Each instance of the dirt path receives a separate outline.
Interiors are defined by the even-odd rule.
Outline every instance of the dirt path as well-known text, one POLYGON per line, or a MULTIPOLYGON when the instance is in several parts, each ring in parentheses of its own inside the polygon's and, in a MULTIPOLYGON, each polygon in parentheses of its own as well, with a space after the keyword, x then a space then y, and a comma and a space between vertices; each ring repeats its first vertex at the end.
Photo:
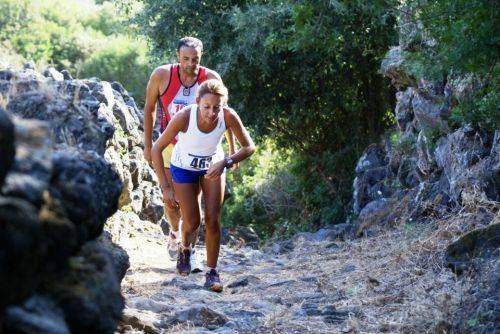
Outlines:
MULTIPOLYGON (((347 241, 315 241, 314 234, 304 234, 285 244, 275 245, 266 251, 247 248, 235 249, 222 246, 219 269, 226 289, 220 294, 203 290, 204 276, 202 272, 183 278, 175 273, 175 263, 167 259, 165 238, 158 226, 143 221, 133 232, 122 233, 118 241, 130 256, 131 267, 122 283, 122 290, 126 300, 125 318, 118 333, 331 333, 428 332, 430 328, 449 325, 446 321, 456 309, 463 287, 449 270, 432 261, 437 256, 431 244, 431 229, 412 229, 404 228, 384 233, 376 237, 347 241)), ((199 250, 205 256, 204 249, 200 245, 199 250)))

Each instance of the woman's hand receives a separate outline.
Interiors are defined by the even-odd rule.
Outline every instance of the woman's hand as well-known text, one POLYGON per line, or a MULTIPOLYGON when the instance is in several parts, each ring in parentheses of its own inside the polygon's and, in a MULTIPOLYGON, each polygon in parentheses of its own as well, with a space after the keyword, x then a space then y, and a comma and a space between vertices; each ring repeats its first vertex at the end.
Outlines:
POLYGON ((170 187, 162 187, 162 192, 163 200, 164 204, 171 208, 171 209, 175 209, 178 208, 179 205, 175 198, 175 193, 172 187, 168 186, 170 187))
POLYGON ((222 160, 212 164, 212 165, 207 171, 206 175, 205 173, 205 178, 210 179, 215 179, 221 176, 224 170, 226 162, 226 160, 222 160))

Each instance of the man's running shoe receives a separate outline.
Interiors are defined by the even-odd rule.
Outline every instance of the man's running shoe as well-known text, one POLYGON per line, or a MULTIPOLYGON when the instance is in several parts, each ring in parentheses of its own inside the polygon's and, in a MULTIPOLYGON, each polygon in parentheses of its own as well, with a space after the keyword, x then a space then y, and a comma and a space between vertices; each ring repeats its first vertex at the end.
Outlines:
POLYGON ((167 244, 168 253, 171 260, 174 261, 176 260, 178 254, 179 242, 179 241, 175 234, 171 231, 169 233, 167 244))
POLYGON ((204 286, 206 288, 212 291, 217 292, 222 292, 223 288, 219 275, 215 269, 210 269, 210 271, 205 274, 206 276, 206 280, 204 286))
POLYGON ((202 261, 197 251, 193 248, 191 252, 190 260, 191 268, 191 272, 196 273, 200 272, 203 270, 203 266, 202 261))
POLYGON ((178 273, 182 276, 187 276, 191 272, 190 257, 191 253, 190 249, 185 249, 183 250, 179 245, 177 264, 177 269, 178 273))

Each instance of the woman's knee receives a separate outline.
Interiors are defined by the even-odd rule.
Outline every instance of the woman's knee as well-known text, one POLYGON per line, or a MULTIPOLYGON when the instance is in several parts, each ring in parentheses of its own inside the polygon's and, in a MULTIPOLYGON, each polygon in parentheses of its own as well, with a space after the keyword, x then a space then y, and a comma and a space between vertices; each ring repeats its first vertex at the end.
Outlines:
POLYGON ((200 224, 200 220, 195 218, 193 219, 189 219, 183 218, 183 226, 186 226, 182 228, 184 229, 184 228, 186 229, 188 233, 193 233, 199 228, 200 224))
POLYGON ((218 214, 216 215, 214 215, 206 214, 205 219, 205 223, 207 231, 207 232, 214 233, 220 233, 221 228, 220 223, 220 218, 218 214))

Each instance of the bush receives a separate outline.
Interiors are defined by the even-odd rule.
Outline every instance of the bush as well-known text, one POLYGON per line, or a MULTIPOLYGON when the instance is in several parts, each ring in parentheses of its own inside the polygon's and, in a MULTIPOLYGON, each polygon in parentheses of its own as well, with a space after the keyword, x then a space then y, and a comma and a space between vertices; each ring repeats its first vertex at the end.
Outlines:
POLYGON ((115 37, 114 39, 110 39, 105 48, 103 48, 95 52, 87 59, 83 63, 79 69, 78 74, 79 77, 89 77, 96 76, 102 80, 111 81, 118 81, 124 84, 125 87, 140 104, 144 100, 146 86, 149 78, 150 70, 149 66, 145 57, 140 50, 145 50, 147 46, 125 37, 115 37))
POLYGON ((464 101, 459 101, 458 105, 453 111, 452 120, 455 127, 469 122, 492 129, 498 129, 500 125, 498 111, 499 99, 498 80, 499 74, 498 56, 500 52, 500 44, 498 40, 500 33, 500 23, 497 5, 494 1, 474 0, 437 0, 433 1, 408 1, 409 7, 414 13, 414 19, 421 23, 420 36, 415 39, 424 43, 416 44, 409 54, 410 65, 409 69, 418 78, 424 77, 440 81, 447 79, 450 75, 457 76, 463 76, 471 73, 480 78, 483 87, 464 101))
POLYGON ((233 196, 225 204, 222 215, 222 221, 225 226, 240 225, 252 226, 264 239, 273 235, 286 236, 301 231, 316 229, 322 225, 340 222, 346 211, 350 211, 351 182, 352 175, 336 175, 335 170, 354 170, 338 164, 342 163, 350 166, 355 163, 357 156, 354 152, 339 152, 339 156, 332 156, 328 154, 317 158, 321 163, 313 159, 297 156, 292 150, 278 149, 275 141, 267 137, 259 147, 257 152, 236 171, 228 173, 228 180, 232 187, 233 196), (331 186, 334 177, 349 180, 342 184, 341 192, 331 186), (320 170, 319 165, 329 166, 328 170, 320 170), (345 198, 349 199, 343 202, 345 198))
MULTIPOLYGON (((32 60, 40 67, 51 65, 60 70, 67 69, 75 76, 95 76, 107 81, 119 81, 135 96, 139 103, 143 102, 149 71, 146 67, 147 48, 144 42, 132 38, 117 9, 112 2, 104 2, 98 5, 91 2, 78 2, 67 0, 36 0, 32 1, 0 0, 0 42, 9 52, 3 50, 2 54, 17 54, 25 60, 32 60)), ((14 57, 10 57, 16 63, 20 62, 14 57)))

